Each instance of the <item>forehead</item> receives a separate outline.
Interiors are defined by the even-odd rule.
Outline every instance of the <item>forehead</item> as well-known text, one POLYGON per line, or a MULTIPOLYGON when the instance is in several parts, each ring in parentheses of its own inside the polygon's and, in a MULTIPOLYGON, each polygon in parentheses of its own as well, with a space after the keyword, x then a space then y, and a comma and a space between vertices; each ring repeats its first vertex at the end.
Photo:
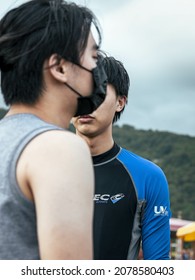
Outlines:
POLYGON ((93 23, 92 21, 90 32, 91 30, 92 37, 93 37, 96 44, 97 45, 99 45, 99 35, 97 29, 93 23))
POLYGON ((91 31, 90 29, 88 40, 87 46, 90 50, 94 51, 92 50, 98 50, 99 47, 94 37, 92 32, 91 31))

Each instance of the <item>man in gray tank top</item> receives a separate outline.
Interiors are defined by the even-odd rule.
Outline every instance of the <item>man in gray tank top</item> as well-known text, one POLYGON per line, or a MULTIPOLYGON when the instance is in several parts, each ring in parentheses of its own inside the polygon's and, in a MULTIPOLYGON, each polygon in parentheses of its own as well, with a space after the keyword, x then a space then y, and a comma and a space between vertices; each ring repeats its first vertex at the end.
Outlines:
POLYGON ((94 178, 90 154, 86 143, 74 134, 66 130, 69 126, 70 119, 74 116, 88 114, 98 107, 103 101, 105 97, 107 79, 103 68, 97 59, 97 45, 101 40, 101 36, 96 19, 92 12, 86 8, 59 0, 51 0, 39 1, 33 0, 25 3, 7 13, 0 21, 0 56, 1 86, 4 99, 9 108, 7 115, 0 122, 0 260, 51 259, 92 259, 92 226, 94 178), (91 28, 91 24, 95 25, 99 38, 99 42, 95 41, 91 28))

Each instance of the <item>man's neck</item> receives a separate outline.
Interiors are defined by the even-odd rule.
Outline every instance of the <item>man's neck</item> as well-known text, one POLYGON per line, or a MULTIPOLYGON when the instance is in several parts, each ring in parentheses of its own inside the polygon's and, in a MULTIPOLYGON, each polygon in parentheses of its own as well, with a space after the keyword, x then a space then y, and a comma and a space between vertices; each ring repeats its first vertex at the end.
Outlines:
POLYGON ((105 135, 107 136, 100 135, 93 137, 88 137, 84 135, 82 135, 77 132, 77 135, 81 136, 87 143, 90 149, 91 155, 94 156, 102 154, 106 152, 112 148, 114 144, 114 141, 112 135, 105 135))
POLYGON ((55 110, 54 105, 52 109, 53 110, 48 110, 49 107, 45 108, 44 106, 34 105, 36 106, 31 106, 20 104, 16 104, 11 106, 9 112, 8 110, 7 116, 17 114, 22 114, 24 113, 29 114, 33 114, 41 119, 46 122, 56 125, 65 129, 66 129, 69 127, 70 117, 66 115, 66 117, 63 113, 64 113, 63 111, 62 114, 60 114, 58 110, 55 110))

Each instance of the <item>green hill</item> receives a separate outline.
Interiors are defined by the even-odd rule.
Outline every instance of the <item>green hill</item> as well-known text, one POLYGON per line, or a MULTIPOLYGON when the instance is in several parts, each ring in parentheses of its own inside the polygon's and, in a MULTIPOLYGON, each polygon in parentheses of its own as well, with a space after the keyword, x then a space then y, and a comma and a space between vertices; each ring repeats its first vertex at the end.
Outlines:
POLYGON ((195 220, 195 137, 193 137, 166 132, 138 130, 131 126, 127 125, 123 125, 122 127, 114 126, 113 132, 115 141, 122 146, 154 162, 162 168, 165 173, 169 183, 170 191, 172 215, 173 217, 177 217, 181 210, 182 219, 195 220))
MULTIPOLYGON (((117 126, 116 124, 113 128, 113 135, 116 142, 123 147, 133 152, 154 162, 162 168, 166 175, 170 187, 171 207, 173 217, 177 217, 180 212, 182 213, 182 219, 195 220, 195 137, 193 137, 166 132, 147 130, 139 130, 129 125, 117 126)), ((0 109, 0 118, 2 118, 7 111, 4 109, 0 109)), ((72 124, 69 130, 74 131, 72 124)))

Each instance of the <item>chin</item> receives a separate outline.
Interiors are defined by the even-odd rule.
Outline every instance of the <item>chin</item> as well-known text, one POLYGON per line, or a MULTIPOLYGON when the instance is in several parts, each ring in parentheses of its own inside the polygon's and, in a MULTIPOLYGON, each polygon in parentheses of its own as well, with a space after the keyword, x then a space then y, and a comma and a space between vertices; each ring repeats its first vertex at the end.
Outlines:
POLYGON ((93 131, 90 129, 86 129, 88 128, 84 129, 81 129, 77 130, 77 131, 79 135, 89 137, 89 138, 94 136, 95 135, 95 131, 93 131))

